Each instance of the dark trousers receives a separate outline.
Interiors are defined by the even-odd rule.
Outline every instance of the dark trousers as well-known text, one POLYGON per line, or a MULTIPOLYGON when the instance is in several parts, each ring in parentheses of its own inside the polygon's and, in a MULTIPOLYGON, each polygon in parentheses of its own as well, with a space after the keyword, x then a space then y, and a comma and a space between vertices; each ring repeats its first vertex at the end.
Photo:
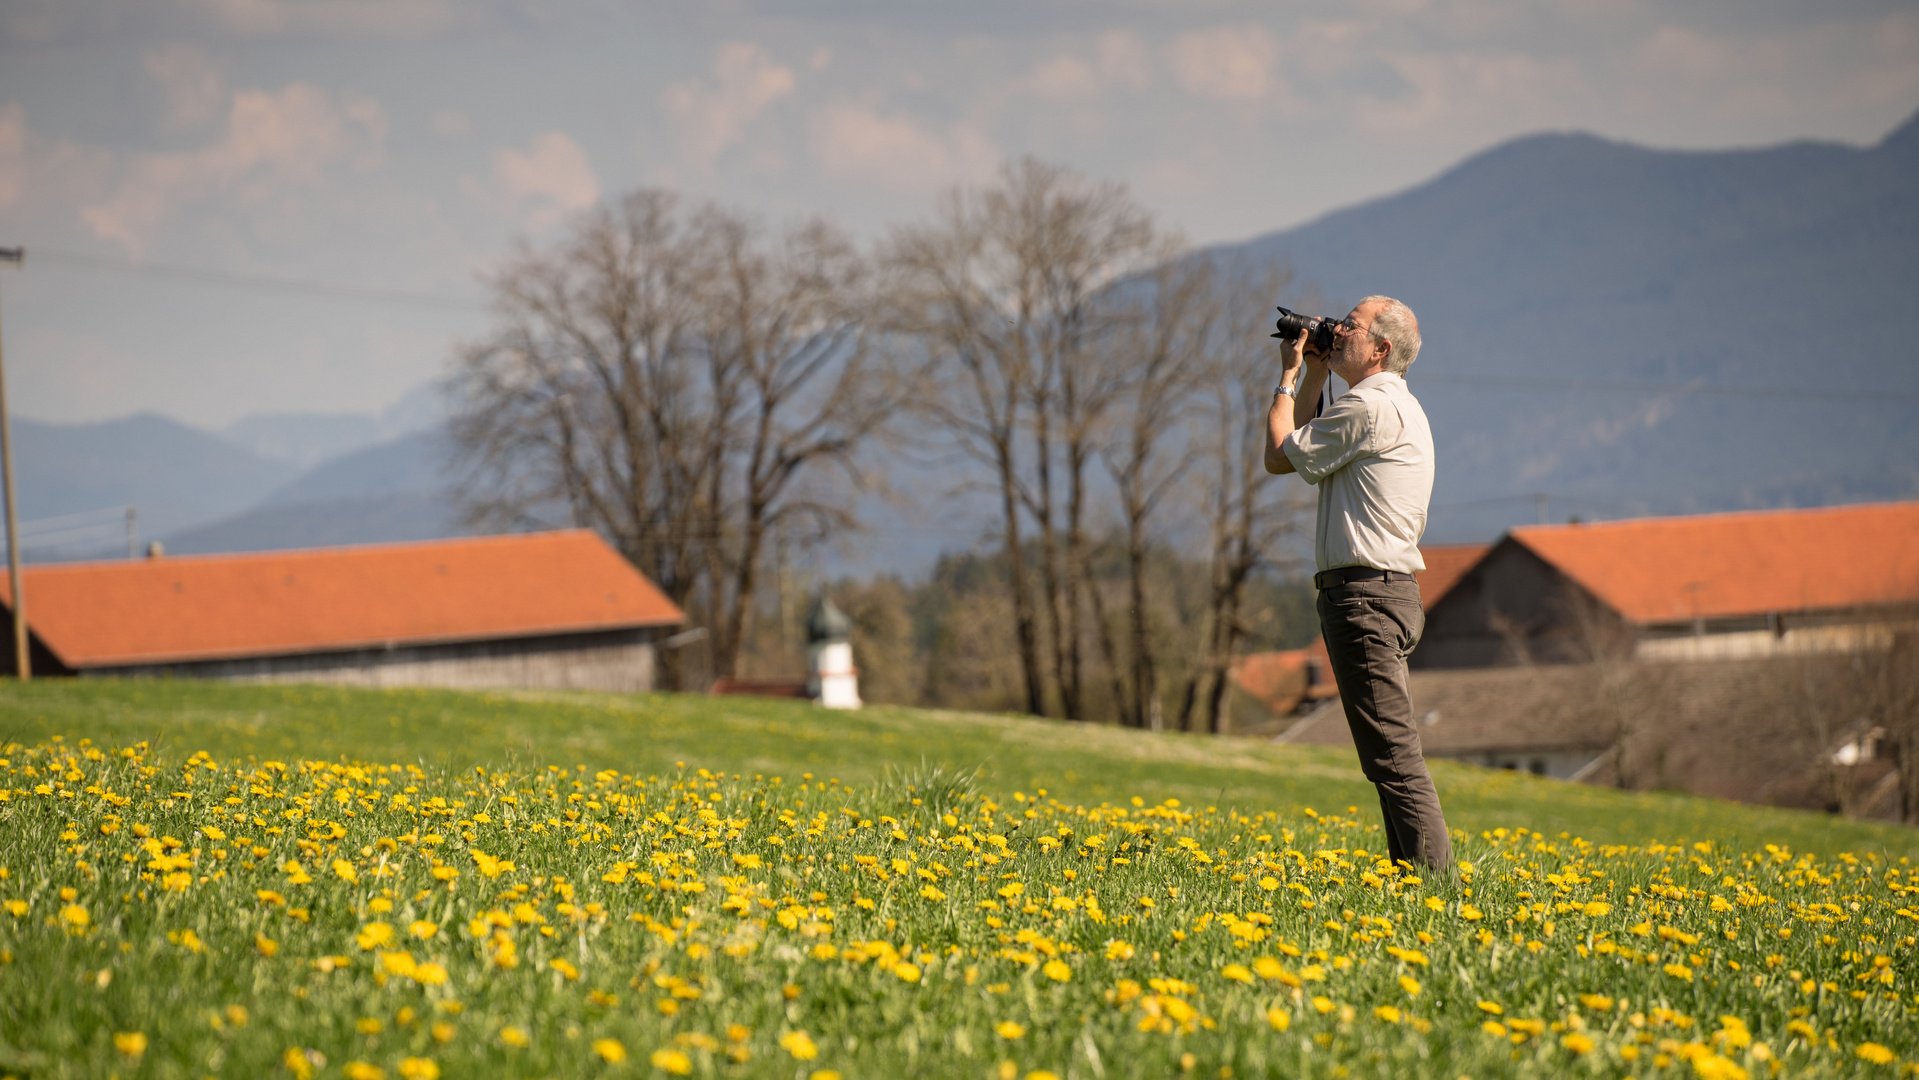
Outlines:
POLYGON ((1452 863, 1451 844, 1438 797, 1423 756, 1409 693, 1406 659, 1423 633, 1424 616, 1416 581, 1371 581, 1351 582, 1318 592, 1317 606, 1331 665, 1364 774, 1378 788, 1390 858, 1432 870, 1444 870, 1452 863))

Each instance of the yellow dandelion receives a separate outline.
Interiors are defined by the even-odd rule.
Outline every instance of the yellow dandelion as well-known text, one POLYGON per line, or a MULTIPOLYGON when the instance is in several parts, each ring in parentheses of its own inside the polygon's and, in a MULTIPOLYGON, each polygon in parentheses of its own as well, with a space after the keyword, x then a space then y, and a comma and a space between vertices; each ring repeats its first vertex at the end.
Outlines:
POLYGON ((1240 964, 1229 964, 1220 972, 1224 978, 1246 984, 1250 984, 1255 980, 1252 970, 1240 964))
POLYGON ((841 1075, 837 1070, 824 1069, 822 1070, 816 1070, 809 1075, 808 1080, 841 1080, 841 1075))
POLYGON ((25 900, 14 899, 6 902, 4 906, 7 912, 15 918, 21 918, 26 916, 30 910, 29 905, 25 900))
POLYGON ((1401 1018, 1400 1010, 1392 1006, 1379 1006, 1374 1009, 1374 1015, 1377 1019, 1389 1023, 1398 1023, 1401 1018))
POLYGON ((1105 956, 1108 960, 1119 961, 1129 960, 1135 955, 1136 951, 1132 945, 1124 941, 1115 940, 1109 943, 1105 951, 1105 956))
POLYGON ((690 1075, 693 1069, 693 1064, 689 1056, 679 1050, 662 1048, 653 1052, 650 1057, 651 1064, 656 1068, 673 1075, 690 1075))
POLYGON ((310 1080, 314 1073, 314 1065, 304 1049, 293 1047, 286 1050, 282 1056, 282 1065, 298 1080, 310 1080))
POLYGON ((148 1040, 146 1034, 139 1032, 121 1032, 113 1035, 113 1042, 117 1050, 124 1055, 137 1058, 143 1055, 148 1047, 148 1040))
POLYGON ((337 877, 350 883, 357 883, 358 877, 357 871, 351 862, 344 859, 334 859, 331 863, 331 869, 337 877))
POLYGON ((255 934, 254 945, 257 952, 263 957, 270 958, 277 954, 279 947, 277 942, 260 934, 255 934))
POLYGON ((1608 996, 1591 993, 1578 995, 1578 999, 1582 1006, 1596 1012, 1604 1012, 1611 1011, 1614 1006, 1614 1000, 1608 996))
POLYGON ((1874 1064, 1887 1064, 1892 1062, 1896 1055, 1888 1048, 1880 1044, 1869 1042, 1863 1042, 1856 1048, 1855 1055, 1859 1058, 1874 1064))
POLYGON ((1694 979, 1692 969, 1684 965, 1676 964, 1668 964, 1663 967, 1663 971, 1669 976, 1690 982, 1694 979))
POLYGON ((569 981, 577 980, 579 976, 579 971, 574 965, 563 959, 555 958, 549 962, 549 967, 563 976, 569 981))
POLYGON ((1422 988, 1420 982, 1415 978, 1409 975, 1405 975, 1398 978, 1398 984, 1408 995, 1416 996, 1420 993, 1422 988))
POLYGON ((607 1064, 617 1064, 623 1062, 627 1056, 627 1052, 623 1044, 616 1039, 605 1038, 594 1041, 591 1045, 592 1051, 607 1064))
POLYGON ((394 936, 393 927, 383 922, 374 922, 366 925, 356 934, 356 941, 360 949, 369 951, 392 943, 394 936))
POLYGON ((415 1057, 406 1057, 400 1062, 397 1071, 404 1080, 438 1080, 441 1074, 437 1063, 431 1059, 415 1057))
POLYGON ((1051 980, 1062 983, 1070 981, 1072 977, 1072 970, 1069 965, 1062 961, 1055 959, 1047 962, 1042 968, 1043 974, 1051 980))
POLYGON ((1495 1002, 1491 1001, 1482 1000, 1477 1002, 1477 1007, 1482 1011, 1495 1016, 1503 1015, 1503 1006, 1495 1002))
POLYGON ((416 920, 409 925, 408 930, 413 937, 423 940, 431 939, 437 934, 440 928, 436 923, 424 920, 416 920))
POLYGON ((69 930, 77 932, 85 930, 91 923, 90 916, 86 908, 80 905, 69 903, 61 909, 59 916, 60 920, 69 930))
POLYGON ((385 1074, 383 1070, 378 1067, 367 1062, 357 1060, 349 1062, 343 1067, 342 1074, 347 1080, 383 1080, 385 1074))
POLYGON ((1564 1048, 1577 1055, 1583 1055, 1594 1049, 1596 1045, 1592 1039, 1581 1033, 1575 1032, 1564 1036, 1561 1040, 1561 1044, 1564 1048))
POLYGON ((1016 1022, 1008 1020, 1000 1023, 995 1027, 995 1031, 1002 1039, 1015 1040, 1022 1038, 1026 1033, 1026 1027, 1016 1022))
POLYGON ((1488 1020, 1480 1025, 1482 1031, 1496 1038, 1504 1038, 1509 1030, 1502 1024, 1496 1021, 1488 1020))
POLYGON ((913 983, 920 981, 922 974, 920 967, 910 963, 902 962, 895 965, 893 969, 893 974, 902 981, 913 983))
POLYGON ((1603 901, 1590 901, 1583 906, 1584 913, 1589 917, 1601 917, 1611 912, 1611 905, 1603 901))
POLYGON ((500 1041, 507 1046, 517 1048, 524 1048, 530 1045, 530 1038, 527 1032, 519 1027, 507 1026, 502 1028, 499 1034, 500 1041))
POLYGON ((1323 1015, 1332 1012, 1336 1006, 1334 1002, 1330 998, 1323 996, 1316 996, 1312 999, 1312 1003, 1317 1012, 1323 1015))
POLYGON ((808 1034, 803 1031, 794 1031, 782 1036, 779 1040, 779 1046, 796 1059, 804 1061, 813 1060, 818 1057, 818 1048, 808 1034))
POLYGON ((1290 1026, 1290 1015, 1286 1010, 1275 1007, 1267 1009, 1266 1018, 1270 1027, 1276 1032, 1285 1032, 1290 1026))

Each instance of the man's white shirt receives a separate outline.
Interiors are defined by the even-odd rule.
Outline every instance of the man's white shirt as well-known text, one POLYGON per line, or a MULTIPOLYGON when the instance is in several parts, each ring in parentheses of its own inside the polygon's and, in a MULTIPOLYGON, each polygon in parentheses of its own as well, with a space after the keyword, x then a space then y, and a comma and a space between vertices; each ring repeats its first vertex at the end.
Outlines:
POLYGON ((1359 382, 1336 400, 1323 415, 1290 433, 1280 445, 1300 477, 1318 487, 1315 556, 1318 570, 1360 565, 1411 574, 1425 569, 1417 544, 1425 527, 1435 470, 1432 436, 1426 415, 1401 376, 1381 371, 1359 382))

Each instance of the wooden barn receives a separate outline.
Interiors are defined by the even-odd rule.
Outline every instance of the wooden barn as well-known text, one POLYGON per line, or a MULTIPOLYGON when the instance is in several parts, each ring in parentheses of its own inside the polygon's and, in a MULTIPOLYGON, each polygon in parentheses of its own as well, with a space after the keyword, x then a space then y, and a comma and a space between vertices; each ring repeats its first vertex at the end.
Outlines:
MULTIPOLYGON (((654 684, 656 637, 683 622, 683 613, 616 551, 591 531, 577 530, 391 545, 32 566, 23 571, 34 675, 171 676, 246 681, 328 682, 378 686, 525 687, 642 691, 654 684)), ((12 605, 12 581, 0 573, 0 605, 12 605)), ((0 672, 14 674, 12 648, 0 672)))
POLYGON ((1471 668, 1530 663, 1580 663, 1604 658, 1733 659, 1852 648, 1887 633, 1883 625, 1919 604, 1919 501, 1816 509, 1736 513, 1515 528, 1463 572, 1439 600, 1428 602, 1426 633, 1411 662, 1417 668, 1471 668))

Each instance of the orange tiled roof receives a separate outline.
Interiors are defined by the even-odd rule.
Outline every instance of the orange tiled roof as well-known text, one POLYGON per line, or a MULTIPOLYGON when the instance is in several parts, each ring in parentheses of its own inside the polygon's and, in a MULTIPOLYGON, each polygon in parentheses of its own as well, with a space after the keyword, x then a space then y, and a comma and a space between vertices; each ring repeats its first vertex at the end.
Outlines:
POLYGON ((1462 576, 1488 552, 1492 545, 1486 544, 1424 546, 1419 549, 1427 568, 1417 576, 1423 607, 1428 610, 1452 588, 1462 576))
POLYGON ((1317 699, 1335 694, 1330 682, 1330 668, 1323 638, 1316 637, 1311 645, 1302 649, 1271 651, 1247 654, 1234 658, 1229 669, 1229 677, 1233 685, 1275 712, 1288 713, 1302 700, 1309 698, 1317 699), (1319 670, 1325 682, 1316 685, 1312 680, 1308 662, 1315 659, 1319 662, 1319 670))
POLYGON ((1634 623, 1656 624, 1777 612, 1842 609, 1919 600, 1919 501, 1817 509, 1736 513, 1513 529, 1510 535, 1634 623))
MULTIPOLYGON (((306 653, 375 646, 488 639, 678 624, 684 614, 610 546, 591 531, 578 530, 406 544, 38 566, 24 570, 28 621, 34 634, 72 668, 306 653)), ((0 572, 0 603, 11 604, 11 580, 0 572)))

